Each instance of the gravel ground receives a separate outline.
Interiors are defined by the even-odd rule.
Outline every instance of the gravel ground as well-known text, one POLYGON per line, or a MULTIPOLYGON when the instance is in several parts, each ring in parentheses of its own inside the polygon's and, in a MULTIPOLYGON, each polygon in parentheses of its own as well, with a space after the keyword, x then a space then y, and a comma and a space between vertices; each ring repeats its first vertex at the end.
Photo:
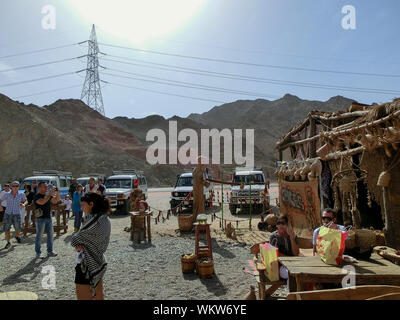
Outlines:
MULTIPOLYGON (((178 227, 177 218, 173 216, 164 223, 152 224, 152 242, 137 244, 129 240, 129 233, 122 230, 130 224, 130 218, 126 216, 111 217, 112 230, 110 243, 106 253, 108 268, 104 280, 104 291, 106 299, 151 299, 242 299, 249 290, 250 285, 257 287, 254 277, 243 271, 244 267, 248 267, 247 260, 251 259, 250 250, 250 244, 239 243, 221 239, 213 239, 213 250, 215 273, 214 277, 210 279, 201 279, 195 274, 183 274, 181 270, 180 255, 186 253, 194 253, 194 233, 182 235, 176 231, 178 227)), ((5 240, 0 241, 0 275, 1 291, 8 291, 27 290, 37 293, 40 299, 75 299, 74 271, 75 263, 75 253, 70 244, 71 235, 73 228, 73 220, 69 219, 69 232, 54 238, 54 248, 58 256, 41 260, 35 259, 34 244, 35 235, 30 234, 22 238, 22 243, 18 244, 15 239, 11 240, 13 245, 9 250, 4 250, 5 240), (53 266, 56 273, 56 289, 43 289, 42 282, 47 274, 42 272, 45 266, 53 266)), ((168 198, 164 192, 158 190, 149 193, 149 205, 162 209, 168 208, 168 198)), ((42 251, 46 252, 46 236, 42 238, 42 251)), ((285 296, 286 292, 283 286, 276 294, 280 296, 285 296)), ((4 240, 3 231, 0 235, 4 240)))

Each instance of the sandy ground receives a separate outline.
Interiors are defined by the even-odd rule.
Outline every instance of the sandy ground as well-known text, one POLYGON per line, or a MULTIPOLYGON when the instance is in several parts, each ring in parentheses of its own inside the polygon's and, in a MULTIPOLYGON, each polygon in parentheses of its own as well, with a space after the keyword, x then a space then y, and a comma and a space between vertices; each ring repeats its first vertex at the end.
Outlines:
MULTIPOLYGON (((252 222, 252 230, 239 232, 237 241, 226 238, 220 227, 220 219, 212 221, 213 252, 215 269, 215 276, 210 279, 201 279, 195 274, 182 274, 181 270, 180 255, 186 253, 194 253, 194 232, 184 233, 179 232, 177 217, 171 215, 170 219, 156 223, 152 218, 152 242, 139 244, 130 241, 129 233, 123 230, 130 226, 130 216, 111 216, 112 231, 110 243, 106 253, 108 268, 104 280, 105 299, 241 299, 249 290, 250 285, 257 287, 255 279, 243 270, 251 258, 250 245, 268 239, 270 233, 257 231, 257 223, 261 220, 256 216, 252 222)), ((59 256, 42 260, 35 260, 34 243, 35 235, 28 234, 19 245, 14 238, 11 249, 4 250, 5 241, 0 241, 0 275, 1 291, 29 290, 37 293, 41 299, 75 299, 74 275, 75 255, 70 243, 71 234, 73 229, 73 219, 69 219, 69 232, 54 238, 54 247, 59 256), (56 273, 56 289, 45 289, 42 284, 46 279, 46 266, 54 269, 56 273)), ((166 188, 149 189, 148 203, 151 207, 161 210, 169 210, 169 195, 172 189, 166 188)), ((247 214, 231 216, 227 206, 224 211, 225 219, 242 220, 241 225, 248 227, 249 223, 247 214)), ((218 206, 207 211, 209 223, 214 212, 219 218, 222 212, 218 206)), ((283 297, 288 293, 283 286, 276 294, 283 297)), ((271 188, 271 198, 276 197, 276 185, 271 188)), ((42 251, 46 252, 46 236, 42 241, 42 251)), ((0 236, 4 237, 3 231, 0 236)), ((157 211, 153 209, 156 216, 157 211)))

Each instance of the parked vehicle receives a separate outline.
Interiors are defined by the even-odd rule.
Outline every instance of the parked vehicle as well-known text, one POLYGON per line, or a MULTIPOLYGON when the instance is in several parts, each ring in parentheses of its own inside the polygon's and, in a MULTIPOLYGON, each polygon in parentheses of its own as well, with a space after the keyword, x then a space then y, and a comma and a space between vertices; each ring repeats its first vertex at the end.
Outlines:
POLYGON ((72 178, 71 172, 66 172, 55 170, 45 170, 41 171, 34 171, 32 176, 25 178, 21 184, 20 183, 20 188, 19 192, 22 193, 24 192, 24 184, 32 184, 32 181, 36 180, 38 184, 41 182, 45 182, 50 185, 59 189, 61 198, 64 199, 68 193, 72 178))
POLYGON ((92 173, 83 173, 85 174, 81 174, 79 178, 77 178, 77 183, 82 185, 84 188, 88 183, 89 185, 89 180, 92 176, 95 180, 95 183, 96 185, 99 178, 102 179, 103 183, 105 182, 105 176, 104 174, 92 173))
POLYGON ((255 169, 237 168, 234 173, 231 181, 240 185, 234 185, 230 186, 231 198, 229 206, 231 214, 236 214, 237 208, 249 209, 251 202, 252 208, 252 212, 262 211, 263 208, 268 209, 270 205, 270 196, 266 184, 266 180, 263 171, 260 169, 255 169))
MULTIPOLYGON (((171 209, 176 207, 182 203, 182 207, 193 207, 193 197, 192 193, 189 198, 188 195, 193 192, 193 176, 192 172, 186 172, 181 174, 177 175, 177 180, 174 189, 171 193, 170 197, 171 199, 170 201, 171 209)), ((205 206, 208 207, 210 206, 210 202, 212 198, 213 188, 213 183, 210 183, 210 186, 208 188, 204 187, 205 206)), ((213 179, 207 168, 206 171, 206 178, 213 179)))
POLYGON ((147 198, 148 190, 147 181, 142 171, 128 169, 124 169, 126 170, 113 171, 113 175, 107 178, 105 183, 106 191, 106 197, 110 199, 110 204, 113 211, 114 209, 116 214, 129 214, 130 208, 130 202, 129 197, 132 190, 136 188, 141 188, 146 199, 147 198))

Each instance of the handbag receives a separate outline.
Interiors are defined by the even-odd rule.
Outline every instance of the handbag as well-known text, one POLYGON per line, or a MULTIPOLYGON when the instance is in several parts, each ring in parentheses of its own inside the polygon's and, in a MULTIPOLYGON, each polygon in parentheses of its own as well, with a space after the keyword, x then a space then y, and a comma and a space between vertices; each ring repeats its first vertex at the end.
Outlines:
POLYGON ((334 265, 340 265, 342 260, 343 253, 345 248, 345 241, 347 237, 347 232, 343 232, 339 230, 329 228, 322 226, 319 231, 317 238, 316 246, 317 254, 320 256, 321 260, 327 264, 334 265))
POLYGON ((265 271, 267 276, 270 281, 278 281, 280 278, 279 272, 279 268, 278 255, 279 257, 278 249, 270 244, 271 243, 264 243, 259 245, 260 247, 260 252, 262 261, 264 264, 266 269, 265 271))
POLYGON ((33 210, 35 211, 34 212, 35 218, 41 218, 39 217, 43 216, 43 210, 41 208, 37 208, 33 210))

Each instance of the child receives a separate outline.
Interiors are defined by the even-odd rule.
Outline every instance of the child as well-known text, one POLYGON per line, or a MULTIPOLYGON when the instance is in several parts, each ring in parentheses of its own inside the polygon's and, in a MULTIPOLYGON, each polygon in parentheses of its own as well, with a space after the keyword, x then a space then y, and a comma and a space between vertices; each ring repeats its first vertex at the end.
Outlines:
POLYGON ((65 210, 67 214, 68 218, 69 218, 71 208, 72 204, 72 200, 71 200, 69 195, 66 195, 65 200, 63 200, 63 203, 66 205, 65 210))

